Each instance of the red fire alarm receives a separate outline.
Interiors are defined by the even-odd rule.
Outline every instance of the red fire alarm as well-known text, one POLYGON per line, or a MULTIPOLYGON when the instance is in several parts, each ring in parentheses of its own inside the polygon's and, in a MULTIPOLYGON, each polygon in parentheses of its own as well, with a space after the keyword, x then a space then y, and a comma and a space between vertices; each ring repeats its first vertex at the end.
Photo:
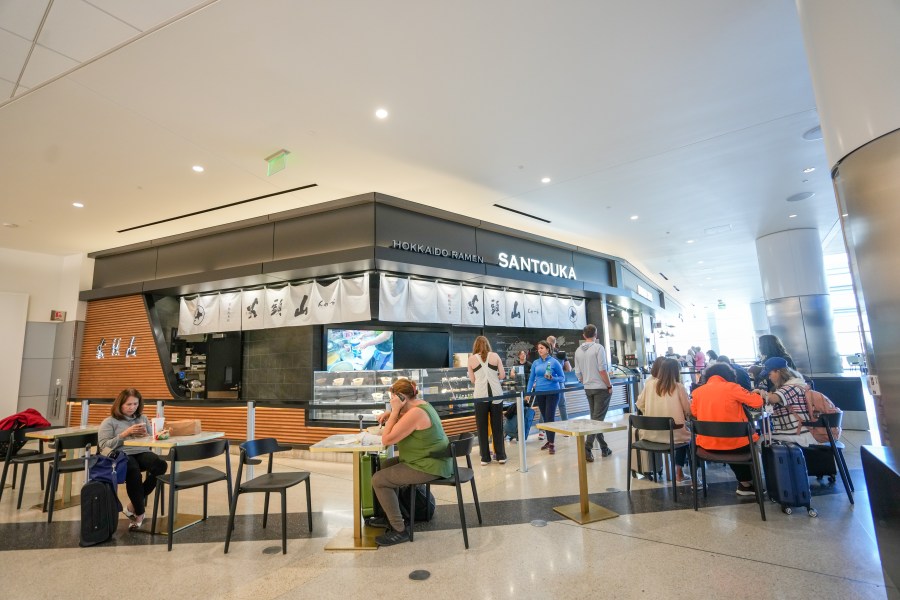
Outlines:
POLYGON ((51 310, 50 321, 57 321, 64 322, 66 319, 66 311, 51 310))

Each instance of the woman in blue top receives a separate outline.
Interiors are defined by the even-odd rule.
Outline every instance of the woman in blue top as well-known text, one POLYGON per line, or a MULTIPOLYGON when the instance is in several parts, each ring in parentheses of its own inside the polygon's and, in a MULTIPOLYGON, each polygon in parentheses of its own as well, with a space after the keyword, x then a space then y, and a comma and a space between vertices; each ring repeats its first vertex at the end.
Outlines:
MULTIPOLYGON (((538 391, 561 390, 564 386, 565 376, 562 365, 551 355, 551 349, 549 343, 542 340, 536 344, 540 359, 533 361, 527 387, 528 392, 538 391)), ((536 396, 536 402, 544 422, 554 422, 561 393, 536 396)), ((555 454, 555 432, 547 431, 547 441, 540 450, 548 449, 550 454, 555 454)))

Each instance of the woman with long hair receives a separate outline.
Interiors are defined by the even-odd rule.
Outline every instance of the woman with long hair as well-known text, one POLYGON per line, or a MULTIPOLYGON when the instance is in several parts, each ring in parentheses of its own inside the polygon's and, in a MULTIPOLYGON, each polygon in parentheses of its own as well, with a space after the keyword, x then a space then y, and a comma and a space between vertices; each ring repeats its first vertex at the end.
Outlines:
POLYGON ((450 443, 443 429, 439 415, 429 403, 419 398, 416 384, 408 379, 402 378, 393 383, 390 389, 390 411, 380 414, 377 418, 384 426, 381 439, 385 445, 398 444, 399 456, 383 460, 381 469, 372 476, 372 486, 386 517, 369 520, 369 525, 389 529, 374 539, 379 546, 387 546, 409 541, 409 534, 400 509, 398 490, 402 486, 426 483, 436 479, 449 477, 454 473, 450 457, 434 458, 434 454, 446 449, 450 443))
POLYGON ((128 528, 134 530, 140 528, 144 520, 147 496, 155 489, 158 476, 165 473, 167 469, 167 464, 148 447, 123 446, 125 439, 149 436, 151 428, 147 417, 143 415, 144 403, 140 392, 134 388, 128 388, 121 391, 113 402, 110 415, 101 423, 98 435, 100 451, 121 450, 127 457, 126 490, 130 501, 122 511, 132 522, 128 528), (142 470, 148 474, 142 483, 141 474, 142 470))
MULTIPOLYGON (((564 387, 565 375, 562 365, 552 356, 550 344, 544 339, 536 343, 539 356, 532 364, 532 368, 526 388, 526 393, 546 391, 550 392, 560 390, 564 387)), ((536 396, 536 402, 541 413, 542 421, 546 423, 555 421, 555 417, 561 393, 544 394, 536 396)), ((550 454, 555 454, 555 432, 547 431, 547 441, 540 450, 548 450, 550 454)))
MULTIPOLYGON (((676 426, 682 426, 674 430, 674 440, 676 444, 690 442, 690 434, 684 426, 690 414, 690 406, 687 391, 680 380, 680 363, 676 360, 663 358, 655 377, 649 381, 640 394, 636 404, 645 416, 673 418, 676 426)), ((676 448, 674 457, 676 477, 676 481, 681 482, 686 480, 682 467, 687 463, 688 445, 676 448)), ((643 431, 642 439, 660 443, 668 443, 670 439, 666 431, 643 431)))
POLYGON ((501 380, 505 378, 505 371, 499 355, 491 350, 490 344, 485 336, 478 336, 474 343, 472 352, 468 360, 468 377, 474 385, 474 401, 475 415, 481 458, 481 465, 487 465, 492 461, 489 442, 488 425, 489 418, 492 432, 494 452, 498 462, 504 465, 507 461, 504 444, 502 400, 491 400, 502 394, 501 380))

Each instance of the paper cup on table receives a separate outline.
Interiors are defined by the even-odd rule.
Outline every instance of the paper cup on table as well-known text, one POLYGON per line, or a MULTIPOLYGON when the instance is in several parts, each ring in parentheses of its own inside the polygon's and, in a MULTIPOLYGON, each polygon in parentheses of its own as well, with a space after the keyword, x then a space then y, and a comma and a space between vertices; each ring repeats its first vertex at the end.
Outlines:
POLYGON ((151 426, 152 430, 151 435, 155 440, 159 432, 163 431, 164 427, 165 419, 164 417, 158 417, 151 419, 151 426))

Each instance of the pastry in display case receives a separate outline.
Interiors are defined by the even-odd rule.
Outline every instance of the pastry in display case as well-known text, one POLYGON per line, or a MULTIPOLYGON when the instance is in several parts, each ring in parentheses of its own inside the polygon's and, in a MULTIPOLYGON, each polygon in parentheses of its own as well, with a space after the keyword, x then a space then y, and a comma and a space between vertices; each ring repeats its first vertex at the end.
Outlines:
POLYGON ((359 425, 359 415, 363 415, 363 423, 370 424, 376 422, 372 410, 384 410, 389 399, 387 392, 390 385, 403 376, 419 383, 421 375, 419 369, 401 369, 384 371, 314 371, 313 399, 309 408, 309 421, 345 422, 359 425))

